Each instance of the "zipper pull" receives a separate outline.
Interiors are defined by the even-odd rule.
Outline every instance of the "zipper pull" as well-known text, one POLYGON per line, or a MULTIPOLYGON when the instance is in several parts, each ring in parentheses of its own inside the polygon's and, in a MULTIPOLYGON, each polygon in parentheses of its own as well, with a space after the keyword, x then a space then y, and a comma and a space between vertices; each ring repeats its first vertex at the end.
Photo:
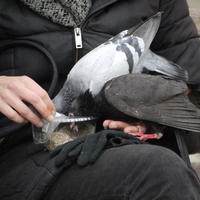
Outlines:
POLYGON ((77 49, 82 48, 82 42, 81 29, 79 28, 74 28, 75 42, 75 44, 77 49))

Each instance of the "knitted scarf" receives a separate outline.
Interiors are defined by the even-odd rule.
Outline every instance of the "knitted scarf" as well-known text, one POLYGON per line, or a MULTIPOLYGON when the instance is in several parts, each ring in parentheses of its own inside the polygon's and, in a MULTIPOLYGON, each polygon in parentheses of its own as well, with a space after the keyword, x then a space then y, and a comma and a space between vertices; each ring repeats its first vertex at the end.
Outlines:
POLYGON ((24 4, 30 7, 31 9, 54 22, 62 25, 71 27, 75 27, 79 26, 86 17, 92 4, 92 0, 21 0, 24 4))

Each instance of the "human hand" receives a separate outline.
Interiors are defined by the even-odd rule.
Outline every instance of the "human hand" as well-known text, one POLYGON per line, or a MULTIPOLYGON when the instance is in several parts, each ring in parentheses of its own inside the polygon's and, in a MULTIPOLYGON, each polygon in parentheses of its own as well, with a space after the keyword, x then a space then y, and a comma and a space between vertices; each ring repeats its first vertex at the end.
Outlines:
POLYGON ((160 139, 163 135, 163 131, 162 129, 166 127, 158 124, 153 124, 155 123, 148 124, 142 121, 141 121, 138 123, 134 123, 118 121, 110 120, 105 120, 103 123, 104 130, 105 129, 111 129, 120 130, 124 132, 132 135, 135 136, 141 140, 145 141, 149 139, 160 139))
POLYGON ((46 91, 42 88, 34 81, 30 78, 26 76, 0 76, 0 112, 6 116, 11 120, 17 123, 21 123, 30 122, 38 127, 43 127, 43 121, 27 106, 25 102, 30 103, 39 114, 48 121, 52 121, 54 117, 55 113, 55 108, 51 100, 46 91))
POLYGON ((142 131, 140 132, 145 133, 147 130, 147 126, 144 122, 140 122, 139 124, 128 122, 119 121, 111 120, 105 120, 103 123, 103 127, 106 129, 113 129, 120 130, 126 133, 132 133, 142 131))

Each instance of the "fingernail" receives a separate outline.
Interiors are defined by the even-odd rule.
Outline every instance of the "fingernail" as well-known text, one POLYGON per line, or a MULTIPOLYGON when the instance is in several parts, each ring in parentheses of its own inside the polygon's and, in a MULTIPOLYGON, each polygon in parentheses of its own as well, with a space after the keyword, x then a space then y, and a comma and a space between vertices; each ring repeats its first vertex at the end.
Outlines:
POLYGON ((43 126, 43 122, 41 120, 37 125, 37 127, 41 128, 43 126))
POLYGON ((54 116, 53 115, 49 115, 47 118, 48 121, 50 122, 54 120, 54 116))

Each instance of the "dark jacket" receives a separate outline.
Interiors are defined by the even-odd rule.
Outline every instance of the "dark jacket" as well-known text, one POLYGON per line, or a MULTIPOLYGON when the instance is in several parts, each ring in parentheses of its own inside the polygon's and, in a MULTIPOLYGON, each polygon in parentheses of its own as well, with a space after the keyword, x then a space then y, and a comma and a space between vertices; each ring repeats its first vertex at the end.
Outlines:
MULTIPOLYGON (((75 49, 75 42, 74 29, 54 23, 31 10, 18 0, 0 0, 0 46, 1 50, 0 57, 0 75, 26 75, 32 78, 46 89, 48 89, 52 80, 53 69, 51 59, 55 61, 58 71, 59 77, 59 81, 52 96, 53 97, 60 88, 65 80, 68 73, 77 60, 94 48, 122 30, 127 29, 137 24, 160 11, 164 11, 162 18, 161 25, 151 47, 153 51, 177 63, 188 71, 190 77, 189 82, 193 84, 200 84, 200 71, 199 67, 200 59, 200 44, 197 31, 189 14, 188 8, 186 0, 168 0, 164 1, 156 0, 152 1, 146 0, 94 0, 93 5, 88 16, 81 25, 83 49, 75 49), (4 50, 5 44, 14 42, 20 42, 4 50), (46 51, 51 58, 41 51, 40 47, 46 51), (32 43, 24 45, 27 41, 32 43)), ((0 145, 0 199, 40 199, 57 176, 63 170, 54 168, 53 159, 48 159, 48 154, 41 145, 34 145, 32 141, 30 125, 23 126, 12 123, 2 115, 0 118, 0 136, 6 128, 8 136, 0 145), (10 181, 11 177, 16 180, 22 180, 18 186, 18 181, 10 181), (40 176, 34 176, 35 173, 40 173, 40 176), (30 185, 30 182, 25 180, 32 180, 30 185), (41 190, 41 184, 44 188, 41 190)), ((176 142, 166 137, 160 145, 169 146, 176 142)))

